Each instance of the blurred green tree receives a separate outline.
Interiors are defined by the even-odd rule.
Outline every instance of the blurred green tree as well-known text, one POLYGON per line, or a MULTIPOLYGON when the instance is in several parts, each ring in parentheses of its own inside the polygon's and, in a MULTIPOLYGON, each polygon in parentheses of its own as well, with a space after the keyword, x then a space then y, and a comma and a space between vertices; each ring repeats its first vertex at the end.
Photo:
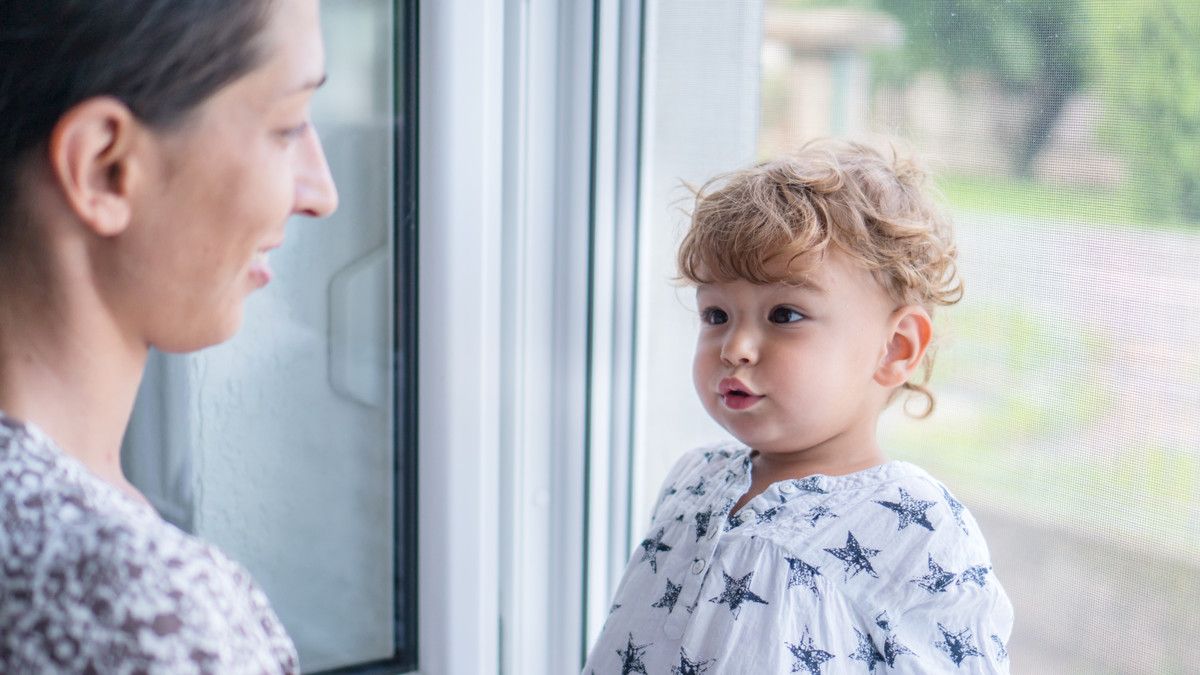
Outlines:
POLYGON ((908 41, 900 57, 881 61, 881 76, 901 81, 923 70, 935 69, 952 82, 968 72, 981 72, 993 78, 1011 94, 1028 102, 1029 118, 1015 129, 1014 172, 1022 176, 1032 176, 1033 164, 1070 97, 1088 83, 1092 44, 1089 38, 1085 0, 921 0, 868 0, 856 3, 891 13, 905 25, 908 41))
POLYGON ((1096 56, 1095 89, 1107 102, 1105 137, 1129 164, 1131 179, 1145 198, 1145 207, 1156 216, 1200 223, 1200 4, 1193 0, 1128 0, 1118 3, 1095 0, 1092 10, 1094 52, 1096 56))

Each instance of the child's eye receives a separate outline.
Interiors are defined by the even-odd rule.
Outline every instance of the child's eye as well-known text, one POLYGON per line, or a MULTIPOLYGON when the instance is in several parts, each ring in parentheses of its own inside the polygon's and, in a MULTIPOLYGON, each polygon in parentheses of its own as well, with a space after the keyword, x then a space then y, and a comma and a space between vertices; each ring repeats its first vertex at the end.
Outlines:
POLYGON ((771 309, 769 316, 769 320, 773 323, 781 324, 799 322, 806 318, 802 313, 795 309, 785 306, 782 306, 771 309))
POLYGON ((728 321, 728 317, 724 310, 717 308, 707 308, 701 311, 701 318, 704 323, 710 325, 718 325, 726 323, 728 321))

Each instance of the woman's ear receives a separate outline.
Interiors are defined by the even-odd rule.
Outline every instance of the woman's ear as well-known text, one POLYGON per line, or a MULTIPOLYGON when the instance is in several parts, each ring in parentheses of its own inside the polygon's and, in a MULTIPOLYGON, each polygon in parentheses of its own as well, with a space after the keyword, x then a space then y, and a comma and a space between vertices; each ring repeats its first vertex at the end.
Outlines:
POLYGON ((84 224, 100 237, 112 237, 124 231, 131 221, 131 188, 137 179, 135 158, 136 138, 142 127, 128 107, 116 99, 109 97, 96 97, 82 102, 71 109, 58 121, 50 137, 48 151, 50 166, 68 204, 84 224))
POLYGON ((908 305, 895 310, 889 319, 890 333, 883 357, 874 375, 874 381, 887 388, 898 387, 906 383, 920 365, 922 359, 930 343, 932 335, 932 321, 930 315, 924 308, 914 305, 908 305))

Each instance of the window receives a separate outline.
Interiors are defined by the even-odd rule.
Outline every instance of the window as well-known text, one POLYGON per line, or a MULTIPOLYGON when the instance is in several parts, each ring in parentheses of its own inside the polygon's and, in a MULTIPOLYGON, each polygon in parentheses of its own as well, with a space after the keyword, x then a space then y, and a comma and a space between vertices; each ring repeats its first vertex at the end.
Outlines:
POLYGON ((232 342, 191 356, 152 356, 122 457, 129 475, 168 519, 216 544, 253 573, 296 643, 304 671, 401 673, 416 667, 417 569, 415 367, 416 324, 415 209, 415 26, 409 5, 380 0, 322 3, 329 83, 314 99, 314 118, 341 194, 340 210, 327 221, 289 223, 287 244, 271 256, 277 275, 271 287, 248 300, 244 328, 232 342))
POLYGON ((931 420, 911 420, 896 405, 883 418, 880 437, 893 456, 920 463, 948 484, 978 517, 992 548, 995 568, 1016 606, 1011 650, 1014 672, 1186 672, 1200 657, 1195 640, 1200 520, 1200 367, 1194 346, 1200 336, 1200 134, 1199 8, 1194 3, 976 2, 971 0, 818 2, 772 0, 758 2, 647 2, 636 400, 630 545, 641 536, 655 491, 674 458, 691 446, 723 435, 696 403, 690 381, 690 350, 695 324, 688 294, 670 286, 674 249, 686 221, 677 207, 688 195, 679 185, 773 156, 816 136, 898 137, 925 158, 956 221, 966 299, 936 316, 942 337, 932 384, 940 404, 931 420))

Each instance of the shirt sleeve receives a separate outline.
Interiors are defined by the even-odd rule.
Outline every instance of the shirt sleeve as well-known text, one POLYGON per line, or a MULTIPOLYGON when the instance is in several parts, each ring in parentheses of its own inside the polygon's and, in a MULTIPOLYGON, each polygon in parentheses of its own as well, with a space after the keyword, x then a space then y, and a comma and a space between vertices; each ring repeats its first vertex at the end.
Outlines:
POLYGON ((927 539, 927 546, 914 550, 892 577, 896 591, 889 608, 869 618, 872 639, 885 673, 913 673, 948 672, 968 674, 1009 674, 1007 647, 1013 620, 1011 603, 993 572, 987 547, 973 519, 966 512, 959 526, 942 526, 927 539))
POLYGON ((1011 609, 1002 591, 994 583, 992 588, 955 588, 924 603, 908 608, 897 616, 888 613, 874 618, 875 624, 872 637, 886 673, 912 673, 949 672, 979 674, 1009 674, 1007 641, 1011 626, 1011 609))
POLYGON ((1013 608, 992 567, 988 546, 971 514, 940 485, 910 485, 912 503, 937 504, 928 510, 929 520, 912 519, 911 524, 892 534, 901 554, 891 558, 880 574, 880 583, 874 591, 858 598, 860 618, 868 630, 870 646, 863 635, 859 658, 875 658, 883 673, 910 674, 927 673, 1008 674, 1008 639, 1013 627, 1013 608), (874 646, 875 656, 865 655, 874 646))

